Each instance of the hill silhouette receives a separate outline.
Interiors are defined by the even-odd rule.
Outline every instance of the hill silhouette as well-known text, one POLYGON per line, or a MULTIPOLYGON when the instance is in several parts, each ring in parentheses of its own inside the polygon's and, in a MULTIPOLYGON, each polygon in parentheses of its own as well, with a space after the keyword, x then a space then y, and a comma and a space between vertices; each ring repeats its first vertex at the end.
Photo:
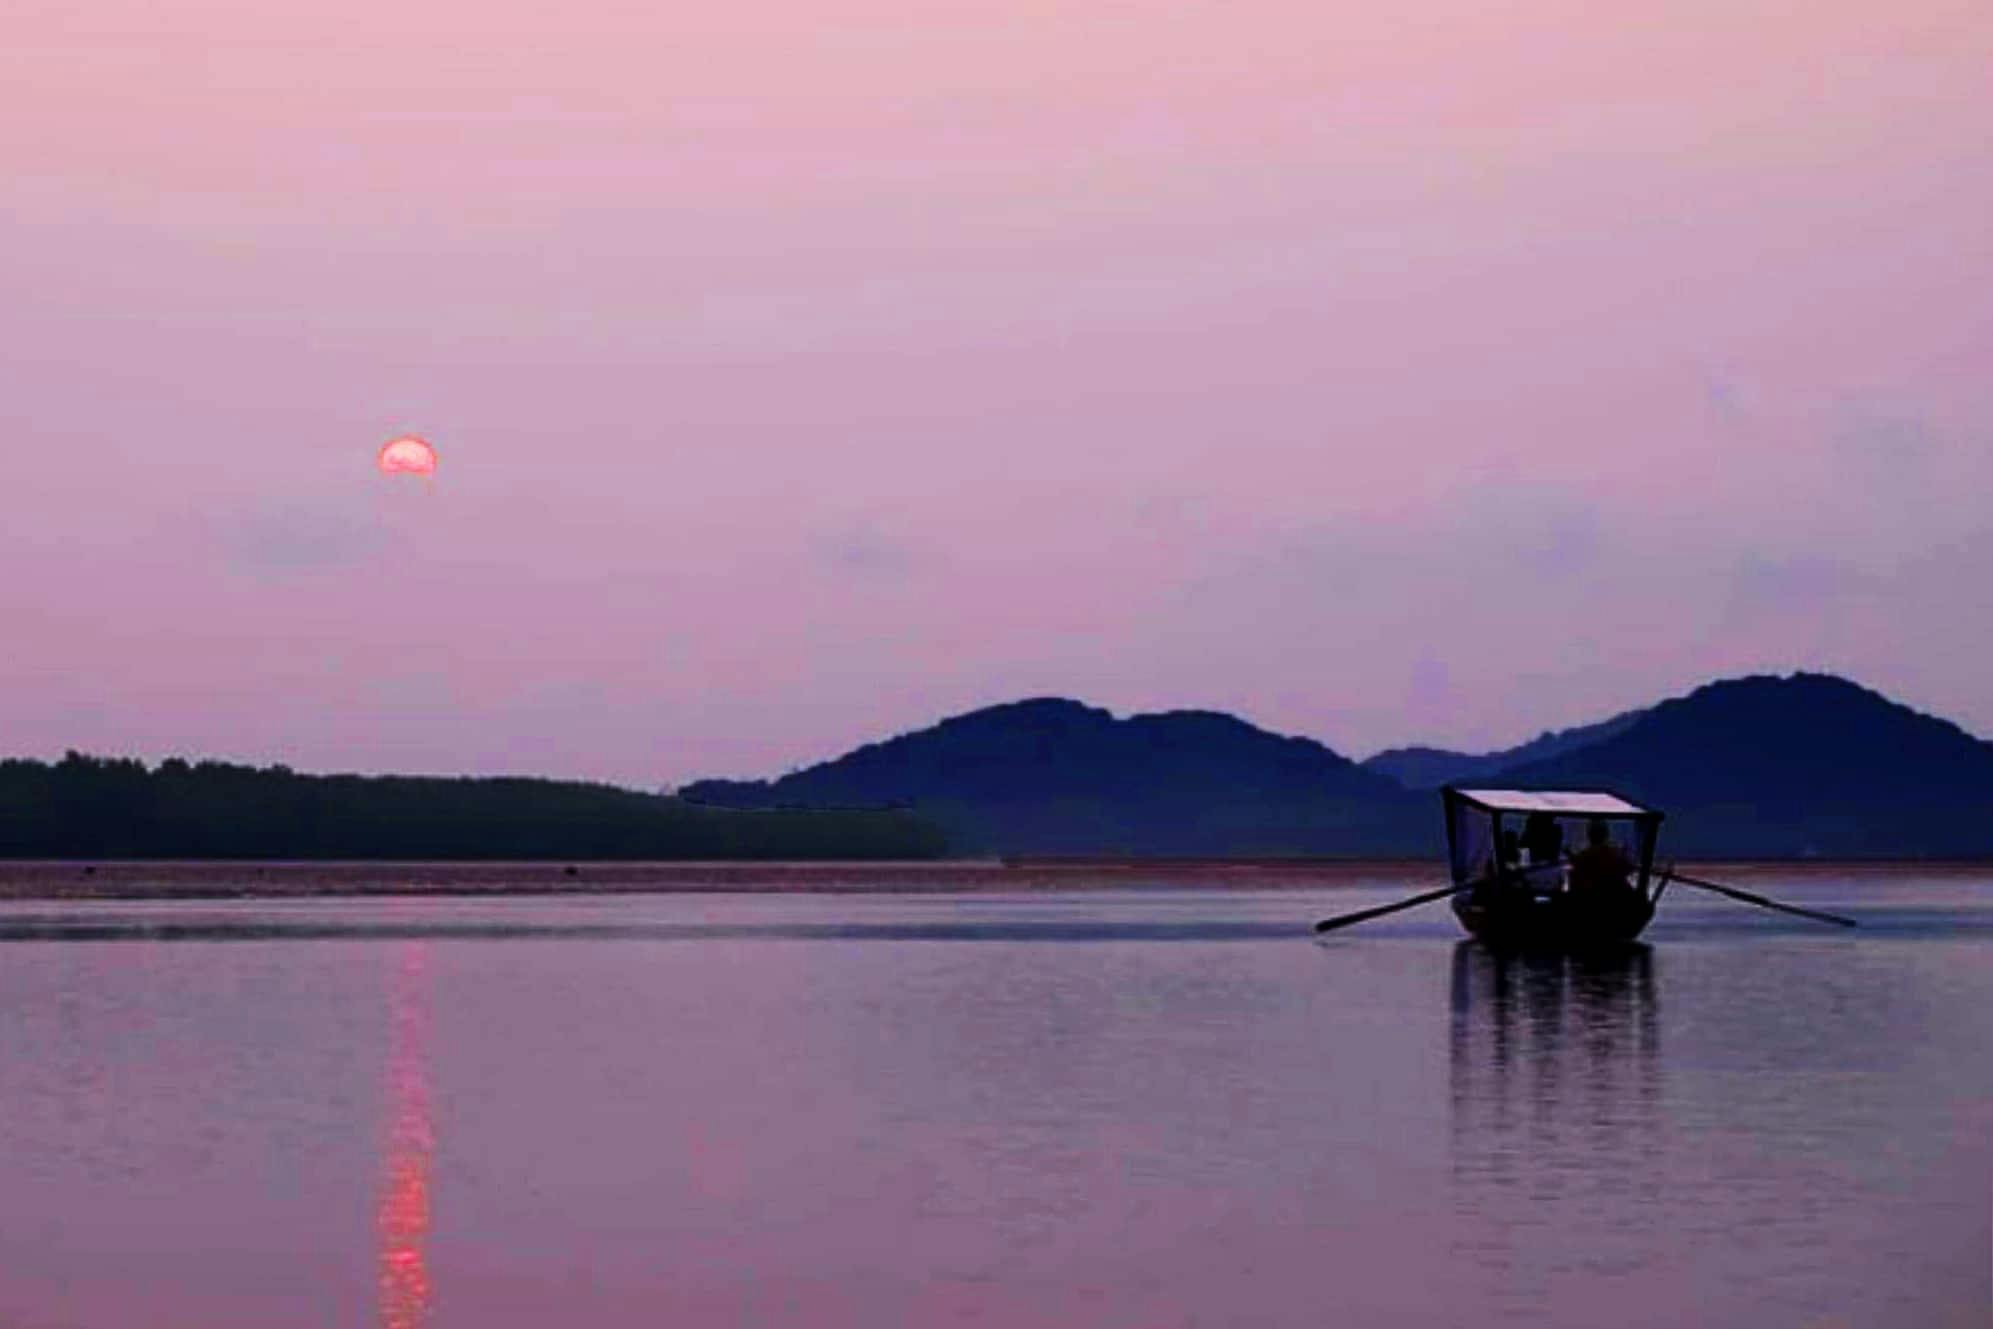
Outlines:
MULTIPOLYGON (((1435 798, 1309 739, 1273 734, 1220 712, 1182 711, 1122 717, 1076 701, 1044 697, 969 712, 770 781, 700 781, 673 798, 595 784, 542 780, 300 775, 285 768, 98 758, 73 753, 60 762, 0 761, 0 858, 586 859, 887 859, 959 854, 1170 856, 1340 856, 1436 854, 1442 838, 1435 798)), ((1668 811, 1663 854, 1757 857, 1993 858, 1993 744, 1837 676, 1803 674, 1722 680, 1640 711, 1538 738, 1454 777, 1523 787, 1608 786, 1668 811)))
POLYGON ((1590 746, 1506 769, 1502 780, 1536 786, 1605 784, 1670 812, 1665 840, 1672 851, 1708 855, 1860 857, 1993 857, 1993 746, 1942 719, 1924 715, 1843 678, 1803 673, 1788 677, 1758 676, 1717 682, 1649 709, 1623 731, 1590 746))
POLYGON ((532 779, 470 779, 301 775, 282 767, 256 768, 212 762, 165 761, 154 769, 137 760, 90 757, 72 752, 62 762, 0 761, 0 858, 402 859, 431 860, 576 859, 886 859, 936 857, 946 844, 938 828, 906 811, 818 811, 754 813, 695 806, 681 800, 602 785, 532 779))
POLYGON ((1360 762, 1365 769, 1387 776, 1409 790, 1435 790, 1447 784, 1487 778, 1502 771, 1596 744, 1621 732, 1637 721, 1645 712, 1635 709, 1589 725, 1545 732, 1523 744, 1495 752, 1474 754, 1426 746, 1411 746, 1386 749, 1360 762))
POLYGON ((956 851, 1018 854, 1277 855, 1396 853, 1410 845, 1431 848, 1417 830, 1426 810, 1389 779, 1370 773, 1316 741, 1272 734, 1228 715, 1192 710, 1117 718, 1104 710, 1066 699, 1042 698, 983 708, 771 781, 702 781, 680 791, 687 799, 730 807, 902 804, 915 807, 945 828, 956 851))
MULTIPOLYGON (((975 711, 770 781, 702 781, 680 791, 691 800, 732 807, 908 805, 945 827, 954 852, 1170 855, 1431 854, 1439 849, 1437 800, 1311 740, 1273 735, 1229 716, 1202 711, 1120 718, 1072 700, 1038 699, 975 711)), ((1600 723, 1549 734, 1456 777, 1532 787, 1607 786, 1651 802, 1670 813, 1663 843, 1671 853, 1738 856, 1993 857, 1993 745, 1842 678, 1801 674, 1731 679, 1600 723)))

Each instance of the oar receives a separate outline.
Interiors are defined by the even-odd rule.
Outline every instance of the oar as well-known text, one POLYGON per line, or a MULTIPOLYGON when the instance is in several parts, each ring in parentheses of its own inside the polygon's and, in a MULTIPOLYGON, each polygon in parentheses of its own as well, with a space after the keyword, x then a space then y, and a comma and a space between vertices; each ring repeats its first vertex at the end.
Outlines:
POLYGON ((1450 896, 1471 888, 1471 883, 1467 885, 1451 885, 1389 904, 1366 909, 1320 921, 1315 926, 1314 931, 1319 934, 1385 915, 1450 896))
POLYGON ((1838 915, 1785 904, 1761 895, 1677 872, 1671 872, 1672 879, 1734 898, 1741 901, 1849 928, 1858 927, 1856 920, 1838 915))

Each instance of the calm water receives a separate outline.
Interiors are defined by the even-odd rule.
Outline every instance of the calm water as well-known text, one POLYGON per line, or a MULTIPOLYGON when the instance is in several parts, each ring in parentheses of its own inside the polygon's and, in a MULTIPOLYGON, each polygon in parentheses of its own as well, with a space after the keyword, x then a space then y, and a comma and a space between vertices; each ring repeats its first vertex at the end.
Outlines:
POLYGON ((1982 1326, 1988 1321, 1993 1171, 1993 878, 1817 875, 1752 885, 1863 918, 1852 935, 1682 892, 1671 896, 1645 950, 1618 964, 1504 963, 1458 941, 1443 905, 1315 943, 1312 919, 1389 898, 1387 889, 869 897, 779 896, 4 906, 0 931, 0 1320, 9 1328, 325 1326, 1435 1325, 1982 1326))

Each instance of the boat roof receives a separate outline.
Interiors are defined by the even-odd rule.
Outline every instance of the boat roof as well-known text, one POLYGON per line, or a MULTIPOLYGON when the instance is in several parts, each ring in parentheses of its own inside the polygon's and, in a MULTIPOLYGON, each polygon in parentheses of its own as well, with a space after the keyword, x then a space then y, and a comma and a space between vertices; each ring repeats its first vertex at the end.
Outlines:
POLYGON ((1529 790, 1449 787, 1448 793, 1495 812, 1542 813, 1573 816, 1656 817, 1658 812, 1604 790, 1529 790))

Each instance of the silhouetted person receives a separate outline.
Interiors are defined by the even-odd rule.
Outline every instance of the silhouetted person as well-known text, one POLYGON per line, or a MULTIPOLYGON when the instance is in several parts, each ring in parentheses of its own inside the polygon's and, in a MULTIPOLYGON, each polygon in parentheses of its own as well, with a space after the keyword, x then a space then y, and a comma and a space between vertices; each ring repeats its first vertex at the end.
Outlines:
POLYGON ((1534 812, 1526 818, 1522 834, 1522 847, 1529 853, 1529 866, 1534 867, 1557 863, 1562 853, 1563 841, 1563 830, 1553 817, 1544 812, 1534 812))
POLYGON ((1569 884, 1573 892, 1602 891, 1627 888, 1633 865, 1626 855, 1611 839, 1609 826, 1602 820, 1593 820, 1587 823, 1587 846, 1572 856, 1569 884))

